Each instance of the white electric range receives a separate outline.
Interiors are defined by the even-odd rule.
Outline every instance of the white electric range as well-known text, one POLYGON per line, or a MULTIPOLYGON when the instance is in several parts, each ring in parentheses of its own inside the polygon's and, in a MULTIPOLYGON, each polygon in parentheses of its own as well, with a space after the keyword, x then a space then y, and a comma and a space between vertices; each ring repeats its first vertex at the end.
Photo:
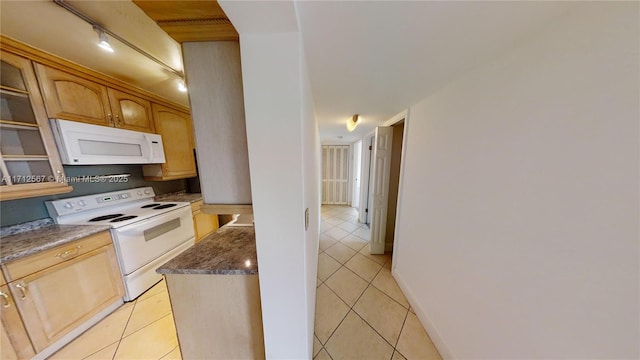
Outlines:
POLYGON ((126 292, 124 300, 129 301, 133 300, 160 280, 161 276, 154 270, 194 244, 194 229, 191 208, 189 202, 160 202, 152 201, 155 195, 151 186, 64 199, 45 202, 49 215, 59 224, 92 225, 109 225, 126 292))

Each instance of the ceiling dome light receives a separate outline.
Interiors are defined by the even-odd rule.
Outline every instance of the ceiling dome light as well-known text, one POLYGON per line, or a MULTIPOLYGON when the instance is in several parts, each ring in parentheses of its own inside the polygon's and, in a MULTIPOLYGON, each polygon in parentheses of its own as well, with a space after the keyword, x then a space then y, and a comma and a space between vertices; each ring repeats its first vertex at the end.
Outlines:
POLYGON ((106 51, 110 52, 114 52, 114 50, 110 44, 106 35, 104 31, 100 26, 94 25, 93 28, 98 34, 99 39, 98 46, 100 47, 106 51))
POLYGON ((356 114, 352 116, 352 118, 348 120, 346 126, 348 131, 350 132, 354 131, 358 124, 360 120, 359 116, 360 115, 356 114))

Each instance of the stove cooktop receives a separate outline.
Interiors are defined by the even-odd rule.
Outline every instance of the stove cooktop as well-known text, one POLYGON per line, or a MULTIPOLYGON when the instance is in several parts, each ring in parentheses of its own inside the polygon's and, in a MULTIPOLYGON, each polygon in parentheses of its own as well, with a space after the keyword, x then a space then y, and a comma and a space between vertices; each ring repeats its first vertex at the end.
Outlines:
POLYGON ((114 228, 124 226, 191 205, 187 202, 162 202, 154 201, 155 195, 152 188, 148 187, 77 197, 51 201, 46 202, 47 210, 56 223, 60 224, 95 225, 108 225, 114 228))

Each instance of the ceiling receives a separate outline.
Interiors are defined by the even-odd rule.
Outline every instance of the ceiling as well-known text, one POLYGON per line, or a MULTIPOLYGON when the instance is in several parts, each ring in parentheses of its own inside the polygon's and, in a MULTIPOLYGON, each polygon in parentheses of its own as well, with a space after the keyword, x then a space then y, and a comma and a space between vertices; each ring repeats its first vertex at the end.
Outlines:
POLYGON ((506 51, 537 31, 547 22, 569 10, 576 3, 560 2, 431 1, 301 1, 296 3, 299 27, 303 38, 317 118, 320 125, 322 141, 354 141, 372 131, 374 127, 418 102, 467 71, 506 51), (356 112, 364 120, 352 134, 347 133, 345 124, 356 112))
MULTIPOLYGON (((51 1, 42 0, 34 1, 4 1, 0 2, 0 33, 50 53, 132 84, 182 105, 189 107, 188 94, 178 91, 177 86, 180 78, 156 63, 113 39, 110 42, 115 51, 111 53, 105 52, 97 46, 97 35, 92 26, 51 1)), ((181 51, 180 45, 165 32, 137 6, 132 1, 84 1, 64 0, 69 4, 95 20, 96 22, 152 55, 179 72, 183 71, 181 51)))
MULTIPOLYGON (((424 98, 474 68, 514 47, 540 29, 548 22, 577 6, 579 2, 392 1, 295 1, 296 18, 289 15, 282 20, 288 24, 293 17, 302 34, 320 134, 323 142, 351 142, 361 138, 376 126, 424 98), (346 131, 346 123, 355 113, 360 114, 361 122, 353 133, 346 131)), ((51 1, 0 1, 0 33, 77 63, 128 82, 188 107, 188 95, 177 90, 178 77, 129 48, 112 40, 115 53, 106 53, 95 45, 97 36, 89 24, 73 15, 51 1)), ((180 44, 167 34, 176 23, 161 23, 174 20, 166 17, 166 13, 207 18, 215 17, 220 8, 214 0, 196 1, 65 1, 95 20, 100 24, 179 71, 183 71, 180 44), (204 4, 205 14, 196 8, 204 4), (149 16, 159 21, 162 28, 149 16)), ((269 21, 277 32, 277 10, 287 8, 283 2, 273 1, 244 2, 223 1, 222 8, 235 5, 242 6, 242 11, 233 13, 231 21, 250 26, 258 20, 269 21)), ((171 35, 180 40, 180 30, 171 35)), ((205 21, 203 26, 213 26, 217 24, 205 21)))

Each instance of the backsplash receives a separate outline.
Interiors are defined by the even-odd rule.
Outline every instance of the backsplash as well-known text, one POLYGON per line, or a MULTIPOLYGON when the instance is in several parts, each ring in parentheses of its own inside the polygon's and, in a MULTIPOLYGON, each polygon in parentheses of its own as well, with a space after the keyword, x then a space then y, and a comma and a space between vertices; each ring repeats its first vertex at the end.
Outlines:
POLYGON ((0 202, 0 226, 3 227, 49 217, 45 206, 44 201, 66 198, 139 187, 152 186, 156 194, 163 194, 187 189, 187 179, 164 181, 145 181, 142 174, 142 167, 138 165, 103 165, 79 166, 63 166, 68 179, 79 178, 86 176, 93 176, 119 174, 132 174, 123 182, 72 182, 68 183, 74 188, 73 192, 62 194, 6 201, 0 202))

